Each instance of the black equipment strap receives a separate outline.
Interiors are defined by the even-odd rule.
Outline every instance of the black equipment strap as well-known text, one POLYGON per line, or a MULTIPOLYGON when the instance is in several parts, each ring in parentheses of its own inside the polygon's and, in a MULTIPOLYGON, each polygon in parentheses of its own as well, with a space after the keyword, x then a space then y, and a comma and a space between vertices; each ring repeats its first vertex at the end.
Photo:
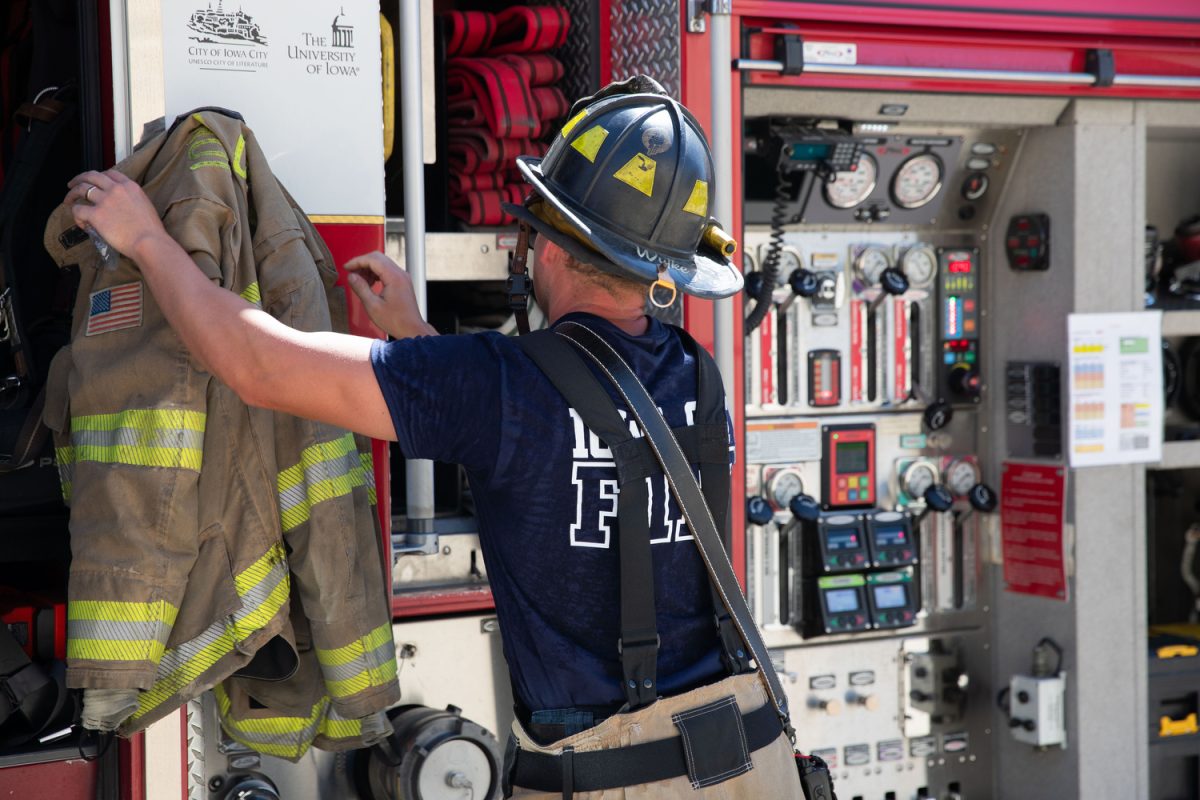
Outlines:
POLYGON ((620 488, 618 504, 618 550, 620 570, 620 638, 617 643, 623 670, 623 687, 629 710, 645 707, 657 699, 656 669, 659 640, 656 623, 653 573, 647 509, 649 498, 645 468, 637 465, 646 461, 646 453, 604 388, 567 341, 546 330, 516 340, 523 350, 547 376, 583 421, 613 452, 620 488))
POLYGON ((516 318, 519 336, 530 333, 528 317, 528 301, 531 293, 532 285, 527 269, 527 264, 531 235, 528 223, 520 222, 518 228, 518 239, 509 263, 509 276, 507 280, 507 292, 509 306, 516 318))
POLYGON ((631 369, 614 349, 587 326, 568 320, 555 328, 556 335, 568 339, 593 360, 614 384, 637 420, 661 464, 715 587, 740 637, 761 671, 772 704, 789 738, 795 739, 788 712, 787 700, 759 631, 750 613, 725 552, 716 525, 678 443, 647 392, 631 369))
MULTIPOLYGON (((617 748, 581 752, 572 751, 568 768, 566 757, 517 749, 511 775, 513 785, 526 789, 570 796, 570 792, 590 792, 647 784, 688 775, 687 757, 682 737, 673 737, 617 748), (564 785, 565 774, 570 774, 572 785, 564 785)), ((748 753, 754 752, 776 741, 781 735, 777 714, 769 701, 759 708, 742 715, 748 753)))
MULTIPOLYGON (((717 527, 726 557, 730 549, 729 528, 730 477, 728 424, 723 383, 717 365, 708 352, 681 329, 676 329, 696 358, 698 366, 698 406, 695 417, 702 440, 702 448, 706 454, 719 451, 719 457, 697 458, 688 452, 687 442, 674 433, 689 462, 700 462, 700 485, 708 508, 717 527)), ((710 580, 715 622, 722 646, 722 657, 727 671, 734 675, 752 671, 752 656, 740 637, 714 580, 710 580)))

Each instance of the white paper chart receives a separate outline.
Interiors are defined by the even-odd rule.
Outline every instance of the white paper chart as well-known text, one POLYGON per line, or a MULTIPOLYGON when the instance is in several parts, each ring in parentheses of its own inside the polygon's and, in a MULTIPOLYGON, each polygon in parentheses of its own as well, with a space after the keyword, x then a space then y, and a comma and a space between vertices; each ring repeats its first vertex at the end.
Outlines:
POLYGON ((1162 452, 1163 405, 1161 351, 1161 311, 1099 314, 1071 314, 1068 318, 1068 364, 1069 462, 1072 467, 1079 467, 1160 461, 1162 452))

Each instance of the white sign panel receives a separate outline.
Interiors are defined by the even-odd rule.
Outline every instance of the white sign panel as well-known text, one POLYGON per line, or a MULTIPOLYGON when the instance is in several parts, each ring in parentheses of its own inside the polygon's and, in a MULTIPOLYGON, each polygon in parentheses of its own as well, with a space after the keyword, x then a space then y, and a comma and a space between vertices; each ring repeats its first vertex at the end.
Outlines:
POLYGON ((384 215, 380 26, 378 0, 162 0, 164 82, 167 121, 196 107, 217 106, 238 111, 255 134, 278 177, 309 215, 384 215))
POLYGON ((1069 442, 1070 466, 1075 467, 1161 461, 1164 406, 1161 357, 1161 311, 1103 314, 1071 314, 1068 318, 1069 442))

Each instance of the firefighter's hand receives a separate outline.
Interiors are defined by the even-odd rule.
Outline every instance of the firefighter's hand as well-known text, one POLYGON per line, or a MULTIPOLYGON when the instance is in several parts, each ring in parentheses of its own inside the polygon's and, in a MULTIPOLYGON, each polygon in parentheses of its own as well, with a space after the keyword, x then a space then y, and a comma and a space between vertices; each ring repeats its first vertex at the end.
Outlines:
POLYGON ((407 272, 381 252, 372 252, 352 258, 345 266, 348 273, 348 283, 363 304, 372 321, 390 336, 396 339, 427 335, 436 335, 437 331, 422 319, 411 280, 407 272))
POLYGON ((89 171, 72 178, 64 203, 70 207, 77 226, 92 228, 110 245, 126 256, 134 257, 140 243, 159 236, 167 236, 157 212, 138 184, 118 171, 111 169, 104 172, 89 171))

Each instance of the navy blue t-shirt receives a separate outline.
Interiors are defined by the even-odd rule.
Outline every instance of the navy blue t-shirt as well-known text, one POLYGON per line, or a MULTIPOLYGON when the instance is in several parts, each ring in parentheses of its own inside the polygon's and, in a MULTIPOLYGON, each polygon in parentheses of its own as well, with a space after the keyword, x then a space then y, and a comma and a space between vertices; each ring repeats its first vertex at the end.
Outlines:
MULTIPOLYGON (((624 702, 617 642, 619 635, 619 575, 616 528, 618 484, 612 457, 602 441, 588 431, 560 393, 511 338, 492 333, 375 342, 371 359, 405 456, 463 464, 474 499, 483 553, 500 623, 505 654, 518 698, 531 710, 592 706, 618 706, 624 702)), ((718 678, 722 673, 706 569, 663 476, 651 480, 650 516, 657 622, 661 640, 658 664, 660 694, 673 694, 718 678)), ((645 385, 672 428, 691 423, 697 392, 697 365, 676 331, 651 318, 646 334, 634 337, 593 315, 573 314, 563 317, 589 326, 617 349, 645 385)), ((600 380, 616 401, 615 388, 600 380)))

